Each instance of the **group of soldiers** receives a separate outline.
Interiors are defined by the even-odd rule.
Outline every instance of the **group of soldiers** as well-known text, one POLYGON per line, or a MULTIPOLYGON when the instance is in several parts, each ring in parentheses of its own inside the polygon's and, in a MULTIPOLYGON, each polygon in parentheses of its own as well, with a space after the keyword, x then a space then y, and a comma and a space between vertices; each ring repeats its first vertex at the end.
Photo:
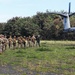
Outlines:
POLYGON ((8 38, 5 36, 1 34, 0 37, 0 53, 1 53, 8 48, 12 49, 21 48, 32 47, 36 46, 40 46, 40 35, 36 36, 35 35, 27 37, 26 36, 22 36, 16 37, 15 35, 12 39, 12 36, 8 36, 10 37, 8 38))

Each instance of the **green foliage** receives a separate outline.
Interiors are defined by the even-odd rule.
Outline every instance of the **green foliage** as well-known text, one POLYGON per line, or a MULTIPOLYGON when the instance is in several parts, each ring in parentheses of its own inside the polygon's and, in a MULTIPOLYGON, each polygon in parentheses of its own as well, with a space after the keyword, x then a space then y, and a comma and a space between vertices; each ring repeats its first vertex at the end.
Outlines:
POLYGON ((6 23, 0 23, 0 34, 3 34, 4 32, 4 30, 6 23))
MULTIPOLYGON (((33 35, 33 34, 37 35, 40 34, 42 39, 48 40, 52 39, 52 40, 67 39, 71 40, 75 39, 74 36, 75 34, 73 32, 65 34, 63 32, 63 28, 62 17, 61 17, 58 15, 54 14, 50 14, 50 12, 48 11, 44 12, 46 13, 39 12, 35 15, 31 17, 22 17, 24 18, 18 17, 14 17, 11 19, 6 22, 8 23, 1 23, 0 26, 0 33, 1 33, 8 36, 10 35, 15 36, 13 35, 20 36, 18 35, 26 36, 33 35)), ((73 16, 69 19, 71 20, 71 24, 74 28, 75 23, 74 20, 75 20, 75 16, 73 16)), ((65 11, 60 11, 63 12, 65 11)))

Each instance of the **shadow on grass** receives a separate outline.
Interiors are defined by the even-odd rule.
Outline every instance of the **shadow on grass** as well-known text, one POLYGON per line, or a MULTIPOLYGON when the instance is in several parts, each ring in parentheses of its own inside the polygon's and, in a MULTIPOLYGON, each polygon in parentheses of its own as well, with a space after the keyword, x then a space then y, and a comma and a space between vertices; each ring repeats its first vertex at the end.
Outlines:
POLYGON ((69 47, 65 48, 67 49, 75 49, 75 47, 73 46, 69 47))
POLYGON ((21 50, 18 50, 16 53, 16 57, 25 57, 25 53, 27 53, 21 50))
POLYGON ((45 47, 40 47, 35 50, 37 51, 53 51, 49 48, 45 47))
POLYGON ((25 55, 19 54, 20 55, 16 55, 16 57, 25 57, 25 55))
POLYGON ((23 53, 22 54, 26 52, 23 52, 25 51, 19 50, 15 53, 21 53, 19 54, 23 53))
POLYGON ((47 43, 42 43, 42 47, 48 47, 51 46, 47 43))

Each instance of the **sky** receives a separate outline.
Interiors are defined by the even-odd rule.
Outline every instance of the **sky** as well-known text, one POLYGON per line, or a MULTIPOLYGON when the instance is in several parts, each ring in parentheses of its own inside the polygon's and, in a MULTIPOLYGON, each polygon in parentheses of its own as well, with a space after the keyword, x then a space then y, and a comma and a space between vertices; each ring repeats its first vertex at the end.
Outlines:
POLYGON ((0 22, 6 22, 10 19, 17 16, 18 17, 26 17, 30 16, 30 17, 37 14, 37 12, 46 12, 47 10, 50 11, 59 11, 59 12, 63 10, 68 12, 69 2, 71 2, 71 12, 75 12, 75 0, 0 0, 0 22))

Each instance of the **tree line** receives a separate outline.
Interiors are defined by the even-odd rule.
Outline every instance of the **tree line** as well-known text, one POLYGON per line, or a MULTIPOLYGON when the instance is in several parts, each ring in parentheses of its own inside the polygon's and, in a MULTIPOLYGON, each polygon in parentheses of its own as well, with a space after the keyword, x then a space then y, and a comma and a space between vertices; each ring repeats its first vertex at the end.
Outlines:
MULTIPOLYGON (((70 40, 74 40, 75 38, 75 32, 71 32, 65 33, 63 31, 63 26, 62 17, 58 15, 54 14, 48 14, 51 12, 47 11, 45 13, 41 12, 37 12, 37 14, 32 16, 33 17, 14 17, 8 20, 7 23, 0 23, 0 34, 3 34, 9 37, 11 35, 12 36, 16 35, 14 36, 21 36, 19 35, 24 36, 34 35, 32 34, 37 35, 39 35, 37 34, 41 35, 41 39, 48 40, 66 40, 64 39, 68 40, 66 39, 70 40)), ((74 14, 71 18, 70 16, 70 21, 72 26, 75 26, 75 16, 74 14)))

